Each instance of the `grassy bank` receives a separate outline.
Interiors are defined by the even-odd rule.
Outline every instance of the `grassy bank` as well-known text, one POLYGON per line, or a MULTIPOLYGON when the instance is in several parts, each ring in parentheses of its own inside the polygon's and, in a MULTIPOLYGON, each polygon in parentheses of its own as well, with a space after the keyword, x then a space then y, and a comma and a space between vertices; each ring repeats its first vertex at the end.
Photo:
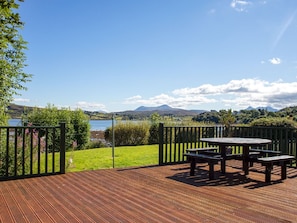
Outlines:
MULTIPOLYGON (((98 148, 100 149, 95 149, 75 151, 70 151, 66 153, 66 172, 71 172, 87 170, 92 170, 109 168, 113 168, 112 148, 98 148)), ((138 166, 154 165, 158 163, 158 145, 146 145, 142 146, 134 146, 116 147, 114 150, 114 164, 115 168, 138 166)))

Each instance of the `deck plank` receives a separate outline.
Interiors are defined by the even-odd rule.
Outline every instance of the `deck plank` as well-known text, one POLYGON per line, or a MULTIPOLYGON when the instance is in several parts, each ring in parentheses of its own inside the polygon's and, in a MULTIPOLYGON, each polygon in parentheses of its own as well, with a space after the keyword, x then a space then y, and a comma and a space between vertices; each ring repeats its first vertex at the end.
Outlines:
POLYGON ((297 169, 289 169, 287 180, 280 180, 280 167, 275 167, 272 173, 272 183, 265 183, 264 169, 259 163, 250 168, 250 175, 246 177, 241 169, 241 161, 228 161, 226 174, 220 174, 218 164, 215 168, 215 180, 208 180, 208 166, 201 163, 194 176, 189 175, 189 164, 129 168, 87 171, 51 176, 0 182, 0 223, 17 222, 160 222, 296 222, 297 216, 296 204, 297 200, 297 169))

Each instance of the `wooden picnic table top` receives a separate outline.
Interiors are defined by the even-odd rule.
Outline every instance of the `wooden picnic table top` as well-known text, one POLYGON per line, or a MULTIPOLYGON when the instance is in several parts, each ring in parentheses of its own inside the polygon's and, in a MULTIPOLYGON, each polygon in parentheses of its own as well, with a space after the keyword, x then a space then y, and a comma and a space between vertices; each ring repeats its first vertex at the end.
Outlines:
POLYGON ((201 138, 200 141, 207 142, 213 145, 244 145, 250 146, 257 145, 264 145, 272 143, 270 139, 256 138, 251 138, 233 137, 223 137, 221 138, 201 138))

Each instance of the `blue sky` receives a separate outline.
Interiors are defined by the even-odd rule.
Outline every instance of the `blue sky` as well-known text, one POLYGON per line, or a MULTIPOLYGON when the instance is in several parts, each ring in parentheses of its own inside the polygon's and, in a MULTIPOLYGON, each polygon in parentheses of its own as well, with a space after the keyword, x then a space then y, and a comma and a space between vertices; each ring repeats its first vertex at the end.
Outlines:
POLYGON ((133 110, 140 106, 157 106, 165 104, 177 108, 214 110, 227 109, 238 110, 253 106, 271 106, 279 109, 284 107, 297 105, 297 0, 146 0, 41 0, 25 0, 18 10, 25 24, 22 34, 28 43, 26 72, 33 74, 32 81, 26 84, 28 90, 15 97, 14 103, 27 106, 38 106, 43 107, 50 104, 60 107, 80 108, 91 111, 101 110, 111 112, 133 110))

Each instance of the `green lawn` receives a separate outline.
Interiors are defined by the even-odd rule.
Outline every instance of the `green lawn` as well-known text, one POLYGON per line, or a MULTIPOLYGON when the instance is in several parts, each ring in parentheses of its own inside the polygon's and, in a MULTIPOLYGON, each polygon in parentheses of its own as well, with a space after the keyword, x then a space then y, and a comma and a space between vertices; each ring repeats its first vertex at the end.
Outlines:
MULTIPOLYGON (((71 172, 87 170, 92 170, 108 168, 112 168, 113 166, 112 148, 100 148, 98 149, 83 150, 77 151, 72 151, 66 152, 66 172, 71 172), (72 162, 69 161, 72 160, 72 162)), ((134 146, 116 147, 114 150, 114 168, 126 167, 139 166, 154 165, 158 164, 158 145, 145 145, 143 146, 134 146)))

